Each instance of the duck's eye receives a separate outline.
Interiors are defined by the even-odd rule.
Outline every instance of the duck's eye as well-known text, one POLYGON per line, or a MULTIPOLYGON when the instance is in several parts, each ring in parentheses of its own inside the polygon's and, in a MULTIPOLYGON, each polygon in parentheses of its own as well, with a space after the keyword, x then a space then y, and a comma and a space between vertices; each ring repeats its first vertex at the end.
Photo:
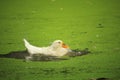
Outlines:
POLYGON ((60 44, 61 44, 61 42, 57 42, 60 44))

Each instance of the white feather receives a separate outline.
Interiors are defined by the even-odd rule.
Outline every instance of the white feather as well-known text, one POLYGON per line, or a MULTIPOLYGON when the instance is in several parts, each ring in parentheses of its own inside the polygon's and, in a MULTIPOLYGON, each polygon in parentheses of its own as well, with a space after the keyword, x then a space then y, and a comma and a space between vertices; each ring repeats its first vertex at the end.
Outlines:
POLYGON ((52 43, 53 44, 47 47, 39 47, 31 45, 26 39, 24 39, 24 43, 26 48, 30 55, 31 56, 34 54, 41 54, 49 56, 55 56, 59 57, 63 56, 69 52, 67 51, 71 51, 69 49, 63 48, 61 44, 59 44, 59 42, 62 43, 62 41, 61 40, 57 40, 52 43))

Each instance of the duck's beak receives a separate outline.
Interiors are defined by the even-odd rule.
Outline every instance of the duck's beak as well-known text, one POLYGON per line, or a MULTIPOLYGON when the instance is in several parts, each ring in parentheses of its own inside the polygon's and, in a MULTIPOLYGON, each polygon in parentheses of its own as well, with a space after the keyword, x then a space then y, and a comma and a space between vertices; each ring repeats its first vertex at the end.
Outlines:
POLYGON ((65 48, 69 48, 69 46, 64 43, 62 43, 62 47, 65 48))

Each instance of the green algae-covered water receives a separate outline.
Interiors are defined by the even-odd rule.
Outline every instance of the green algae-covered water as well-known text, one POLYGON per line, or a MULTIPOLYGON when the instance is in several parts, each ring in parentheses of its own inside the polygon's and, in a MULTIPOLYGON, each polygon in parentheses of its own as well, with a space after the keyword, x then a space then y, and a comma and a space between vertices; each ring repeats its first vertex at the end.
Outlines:
POLYGON ((120 9, 119 11, 120 5, 120 0, 0 0, 0 54, 6 54, 12 51, 18 51, 25 50, 25 48, 22 40, 25 38, 31 42, 31 44, 38 46, 47 46, 51 44, 54 40, 59 39, 63 40, 67 44, 69 45, 71 49, 81 49, 88 48, 92 53, 88 54, 88 55, 71 58, 68 60, 57 61, 39 62, 23 62, 23 60, 17 59, 0 58, 0 80, 88 80, 92 78, 96 78, 103 77, 109 78, 113 80, 119 80, 120 70, 120 63, 119 59, 120 53, 120 9))

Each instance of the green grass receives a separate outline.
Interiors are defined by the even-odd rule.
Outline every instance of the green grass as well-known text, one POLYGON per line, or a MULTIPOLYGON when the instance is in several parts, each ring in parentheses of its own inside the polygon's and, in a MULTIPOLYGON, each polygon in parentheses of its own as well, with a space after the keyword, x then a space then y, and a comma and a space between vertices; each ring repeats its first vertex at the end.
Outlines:
POLYGON ((52 0, 19 0, 0 0, 0 54, 6 54, 12 51, 16 51, 25 50, 25 48, 22 39, 25 38, 32 44, 39 46, 45 46, 50 45, 51 42, 57 39, 61 39, 62 40, 69 45, 71 49, 80 49, 89 48, 92 53, 87 55, 73 58, 69 58, 69 60, 58 61, 40 62, 23 62, 23 60, 15 59, 0 58, 0 80, 79 80, 88 80, 91 78, 103 77, 107 77, 116 80, 120 80, 120 64, 119 60, 120 52, 120 26, 120 9, 119 11, 120 5, 120 1, 118 0, 62 0, 56 0, 52 2, 52 0))

